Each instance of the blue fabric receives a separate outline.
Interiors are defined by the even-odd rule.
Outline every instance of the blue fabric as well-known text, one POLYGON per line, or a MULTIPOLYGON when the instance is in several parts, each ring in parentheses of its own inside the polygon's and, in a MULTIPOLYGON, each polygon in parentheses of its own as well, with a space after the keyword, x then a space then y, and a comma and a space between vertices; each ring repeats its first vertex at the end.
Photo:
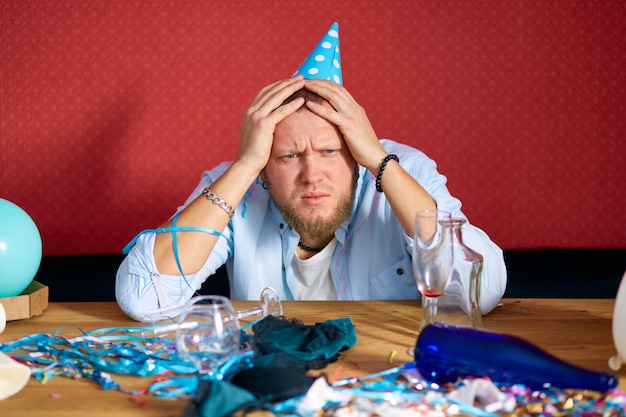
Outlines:
POLYGON ((220 380, 202 380, 199 388, 197 397, 189 403, 183 414, 183 417, 226 417, 232 415, 234 412, 248 404, 255 402, 255 397, 249 392, 226 381, 220 380))
POLYGON ((339 352, 350 348, 356 344, 357 338, 351 318, 334 319, 312 325, 307 325, 294 321, 268 316, 253 326, 254 337, 252 339, 252 345, 257 353, 255 363, 258 366, 278 365, 287 366, 304 371, 311 369, 321 369, 337 359, 339 352))

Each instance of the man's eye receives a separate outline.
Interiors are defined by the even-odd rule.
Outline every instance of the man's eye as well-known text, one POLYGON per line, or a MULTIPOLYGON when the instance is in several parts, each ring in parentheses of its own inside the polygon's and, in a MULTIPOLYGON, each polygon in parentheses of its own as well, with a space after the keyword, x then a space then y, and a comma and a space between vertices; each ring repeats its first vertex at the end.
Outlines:
POLYGON ((293 159, 297 157, 297 154, 289 154, 284 156, 284 159, 293 159))
POLYGON ((336 152, 336 150, 332 149, 328 149, 330 150, 325 150, 321 152, 324 154, 332 154, 336 152))

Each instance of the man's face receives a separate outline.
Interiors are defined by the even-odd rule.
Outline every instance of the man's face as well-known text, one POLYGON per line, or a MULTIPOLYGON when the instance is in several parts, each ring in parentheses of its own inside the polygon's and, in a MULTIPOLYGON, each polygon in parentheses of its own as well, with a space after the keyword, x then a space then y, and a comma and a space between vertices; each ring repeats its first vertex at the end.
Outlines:
POLYGON ((272 199, 290 225, 299 233, 314 239, 330 237, 351 214, 354 198, 358 168, 337 128, 332 124, 308 110, 303 109, 289 116, 276 126, 271 154, 267 165, 262 174, 272 199))

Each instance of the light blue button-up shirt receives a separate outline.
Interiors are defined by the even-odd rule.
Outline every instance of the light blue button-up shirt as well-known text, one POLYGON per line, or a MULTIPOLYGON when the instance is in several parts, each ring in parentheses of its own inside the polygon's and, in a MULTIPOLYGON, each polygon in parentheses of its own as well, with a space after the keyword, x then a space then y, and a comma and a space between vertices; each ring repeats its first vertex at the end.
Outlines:
MULTIPOLYGON (((147 233, 141 236, 118 270, 116 282, 116 297, 121 308, 131 317, 140 320, 146 311, 161 308, 181 307, 221 265, 226 264, 229 277, 231 298, 257 300, 263 288, 269 286, 275 288, 282 300, 293 299, 294 277, 292 262, 299 239, 299 234, 288 225, 258 180, 249 190, 202 268, 194 274, 185 277, 160 274, 156 267, 153 255, 155 233, 147 233)), ((376 299, 415 299, 420 297, 413 274, 411 256, 413 241, 404 231, 383 193, 378 193, 375 188, 375 177, 361 166, 352 217, 335 232, 337 243, 330 265, 331 276, 337 292, 337 298, 343 300, 376 299)), ((402 166, 435 200, 439 209, 450 211, 454 217, 464 217, 459 200, 451 196, 446 186, 446 177, 438 173, 435 162, 420 151, 384 138, 381 142, 388 152, 398 155, 402 166)), ((484 314, 494 308, 504 293, 507 278, 502 250, 481 230, 467 223, 463 229, 464 243, 485 257, 481 285, 481 308, 484 314)), ((179 211, 196 198, 205 187, 213 183, 228 167, 229 163, 224 163, 212 170, 203 173, 200 183, 179 211)))

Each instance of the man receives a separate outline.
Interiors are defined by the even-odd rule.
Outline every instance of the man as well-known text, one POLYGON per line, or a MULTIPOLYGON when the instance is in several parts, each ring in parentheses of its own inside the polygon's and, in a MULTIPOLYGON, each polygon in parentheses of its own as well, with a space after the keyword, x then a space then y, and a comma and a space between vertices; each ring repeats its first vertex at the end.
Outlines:
MULTIPOLYGON (((120 267, 117 277, 116 295, 121 308, 132 317, 140 319, 147 309, 181 307, 217 268, 226 263, 229 274, 231 299, 257 299, 265 286, 274 287, 282 299, 406 299, 419 297, 411 265, 412 238, 415 213, 420 210, 448 210, 456 217, 463 217, 460 202, 450 195, 445 185, 447 179, 436 171, 435 163, 418 150, 386 139, 379 140, 364 111, 341 84, 338 60, 338 40, 335 23, 325 38, 335 38, 334 63, 327 72, 305 70, 308 60, 294 77, 278 81, 262 89, 246 112, 239 138, 239 149, 235 162, 223 164, 204 174, 197 188, 172 219, 165 223, 159 233, 143 233, 120 267)), ((464 242, 485 257, 480 299, 483 313, 493 309, 505 291, 506 275, 502 251, 480 230, 468 224, 464 230, 464 242)), ((315 49, 311 56, 319 57, 315 49)))

